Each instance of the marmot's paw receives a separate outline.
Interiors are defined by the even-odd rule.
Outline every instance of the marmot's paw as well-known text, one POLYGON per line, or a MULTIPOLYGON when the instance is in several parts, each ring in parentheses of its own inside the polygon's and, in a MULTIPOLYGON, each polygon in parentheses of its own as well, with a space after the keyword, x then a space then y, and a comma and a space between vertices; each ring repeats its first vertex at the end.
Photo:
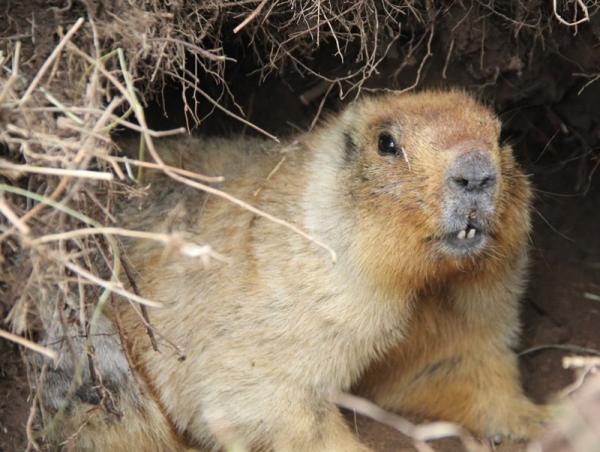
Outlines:
POLYGON ((543 430, 556 416, 558 409, 557 405, 538 405, 528 400, 524 400, 517 403, 509 404, 506 408, 504 419, 494 421, 489 429, 488 436, 493 443, 500 443, 504 439, 512 439, 517 440, 528 439, 532 439, 540 435, 543 430))

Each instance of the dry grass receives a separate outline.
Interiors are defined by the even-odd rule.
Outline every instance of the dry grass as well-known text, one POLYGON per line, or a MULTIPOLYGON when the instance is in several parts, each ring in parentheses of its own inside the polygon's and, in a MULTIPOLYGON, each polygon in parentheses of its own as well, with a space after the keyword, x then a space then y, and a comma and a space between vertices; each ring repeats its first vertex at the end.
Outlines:
MULTIPOLYGON (((0 141, 4 143, 6 156, 0 160, 0 210, 4 219, 0 231, 0 245, 2 249, 3 286, 8 304, 7 324, 13 332, 0 330, 1 336, 56 360, 56 352, 35 343, 40 327, 37 317, 48 319, 70 307, 81 331, 88 332, 105 305, 115 294, 142 305, 141 315, 145 317, 143 307, 159 304, 128 289, 123 281, 124 264, 117 235, 159 241, 173 250, 203 259, 223 259, 206 244, 185 243, 179 237, 120 229, 112 212, 119 196, 135 178, 140 180, 146 167, 161 170, 178 181, 226 199, 293 230, 335 254, 332 250, 296 227, 236 199, 209 185, 220 180, 166 166, 155 148, 153 139, 185 131, 181 129, 158 132, 148 128, 142 98, 160 90, 167 80, 177 80, 182 86, 188 128, 200 122, 196 103, 205 101, 275 141, 277 137, 247 121, 239 107, 225 108, 223 98, 232 99, 224 78, 225 64, 232 61, 224 53, 221 41, 223 28, 239 22, 234 31, 255 43, 252 47, 257 59, 269 55, 269 64, 265 64, 263 71, 284 70, 284 60, 298 67, 300 54, 314 35, 333 36, 340 50, 355 40, 356 24, 372 24, 377 13, 368 1, 340 8, 315 2, 290 6, 282 2, 277 6, 250 1, 216 2, 167 6, 160 2, 115 2, 104 9, 67 3, 63 9, 48 8, 44 32, 58 39, 51 49, 35 44, 38 24, 29 22, 34 2, 8 7, 5 29, 14 33, 4 36, 0 64, 0 141), (125 159, 115 156, 111 135, 118 129, 131 129, 141 135, 139 160, 125 159), (223 89, 214 99, 203 89, 201 80, 209 78, 223 89), (138 166, 137 176, 133 176, 132 166, 138 166), (318 25, 327 22, 326 29, 318 25)), ((360 83, 367 79, 382 51, 377 43, 368 48, 366 31, 359 52, 369 65, 338 83, 360 83)), ((52 421, 40 418, 39 380, 26 430, 30 448, 41 448, 39 427, 52 421)), ((86 359, 73 359, 95 370, 94 354, 85 352, 86 359)), ((65 333, 69 330, 65 316, 59 314, 65 333)), ((395 14, 405 14, 401 7, 395 14)))
MULTIPOLYGON (((114 294, 143 305, 157 305, 126 287, 118 235, 159 241, 175 251, 203 259, 225 259, 205 244, 186 243, 180 237, 120 229, 113 212, 115 203, 140 191, 132 187, 143 178, 143 168, 159 169, 180 182, 226 199, 291 229, 328 250, 335 261, 334 252, 293 225, 250 206, 211 186, 220 180, 165 165, 156 149, 153 140, 186 130, 154 131, 148 127, 144 105, 168 84, 179 83, 182 92, 187 130, 203 121, 198 106, 205 103, 271 139, 278 138, 249 121, 231 93, 226 69, 237 62, 226 53, 226 47, 241 48, 263 79, 273 72, 284 78, 296 73, 313 81, 301 100, 319 105, 311 127, 315 125, 327 97, 334 93, 341 98, 357 95, 379 72, 391 54, 395 61, 393 77, 410 74, 405 90, 416 88, 425 77, 439 32, 451 37, 444 46, 443 78, 452 59, 458 58, 465 45, 454 31, 464 25, 496 21, 515 34, 526 34, 544 43, 556 22, 576 32, 597 13, 597 2, 553 2, 544 9, 531 9, 538 1, 520 8, 508 2, 435 3, 410 1, 212 0, 197 2, 127 1, 76 2, 52 1, 45 11, 37 11, 35 1, 7 2, 0 19, 0 86, 0 242, 0 289, 8 315, 0 335, 53 358, 51 351, 35 343, 42 328, 37 318, 70 308, 82 331, 89 331, 89 326, 114 294), (139 160, 125 159, 116 155, 111 135, 127 129, 141 134, 139 160), (329 65, 317 56, 325 49, 334 53, 329 65), (218 86, 218 94, 210 94, 205 85, 218 86), (447 15, 450 8, 458 9, 460 15, 447 15)), ((31 448, 38 448, 38 400, 35 396, 27 432, 31 448)), ((481 73, 484 73, 485 45, 481 45, 481 73)), ((585 73, 591 84, 598 76, 585 73)))

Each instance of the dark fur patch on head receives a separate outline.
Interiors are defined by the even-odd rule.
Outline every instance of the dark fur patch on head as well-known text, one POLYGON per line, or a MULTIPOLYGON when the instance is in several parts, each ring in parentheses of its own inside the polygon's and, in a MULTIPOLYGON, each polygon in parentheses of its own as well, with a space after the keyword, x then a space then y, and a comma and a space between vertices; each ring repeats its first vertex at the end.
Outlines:
POLYGON ((355 159, 358 154, 358 148, 350 132, 346 131, 344 134, 344 160, 349 163, 355 159))

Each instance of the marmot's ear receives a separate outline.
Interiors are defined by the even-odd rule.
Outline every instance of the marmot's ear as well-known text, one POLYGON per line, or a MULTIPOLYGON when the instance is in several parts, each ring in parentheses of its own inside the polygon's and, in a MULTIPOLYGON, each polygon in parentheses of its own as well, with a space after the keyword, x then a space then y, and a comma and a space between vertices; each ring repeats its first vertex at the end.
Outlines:
POLYGON ((358 156, 359 151, 356 140, 353 135, 353 131, 351 128, 347 128, 343 133, 344 158, 345 161, 350 162, 358 156))
POLYGON ((358 100, 350 103, 343 108, 339 115, 339 119, 346 127, 350 127, 356 122, 357 116, 358 104, 361 102, 358 100))

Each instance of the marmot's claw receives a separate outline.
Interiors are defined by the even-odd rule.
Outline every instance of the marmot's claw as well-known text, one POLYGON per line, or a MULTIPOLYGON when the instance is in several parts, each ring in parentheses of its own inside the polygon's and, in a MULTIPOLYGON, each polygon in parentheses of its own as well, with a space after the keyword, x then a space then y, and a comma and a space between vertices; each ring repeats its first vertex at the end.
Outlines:
POLYGON ((518 440, 532 439, 538 436, 552 421, 556 417, 557 409, 557 405, 537 405, 527 401, 525 405, 520 411, 516 409, 509 414, 510 421, 501 429, 502 433, 497 433, 489 435, 490 441, 496 445, 507 439, 518 440))
POLYGON ((498 446, 499 445, 503 442, 505 438, 504 435, 500 434, 496 434, 489 439, 494 446, 498 446))

